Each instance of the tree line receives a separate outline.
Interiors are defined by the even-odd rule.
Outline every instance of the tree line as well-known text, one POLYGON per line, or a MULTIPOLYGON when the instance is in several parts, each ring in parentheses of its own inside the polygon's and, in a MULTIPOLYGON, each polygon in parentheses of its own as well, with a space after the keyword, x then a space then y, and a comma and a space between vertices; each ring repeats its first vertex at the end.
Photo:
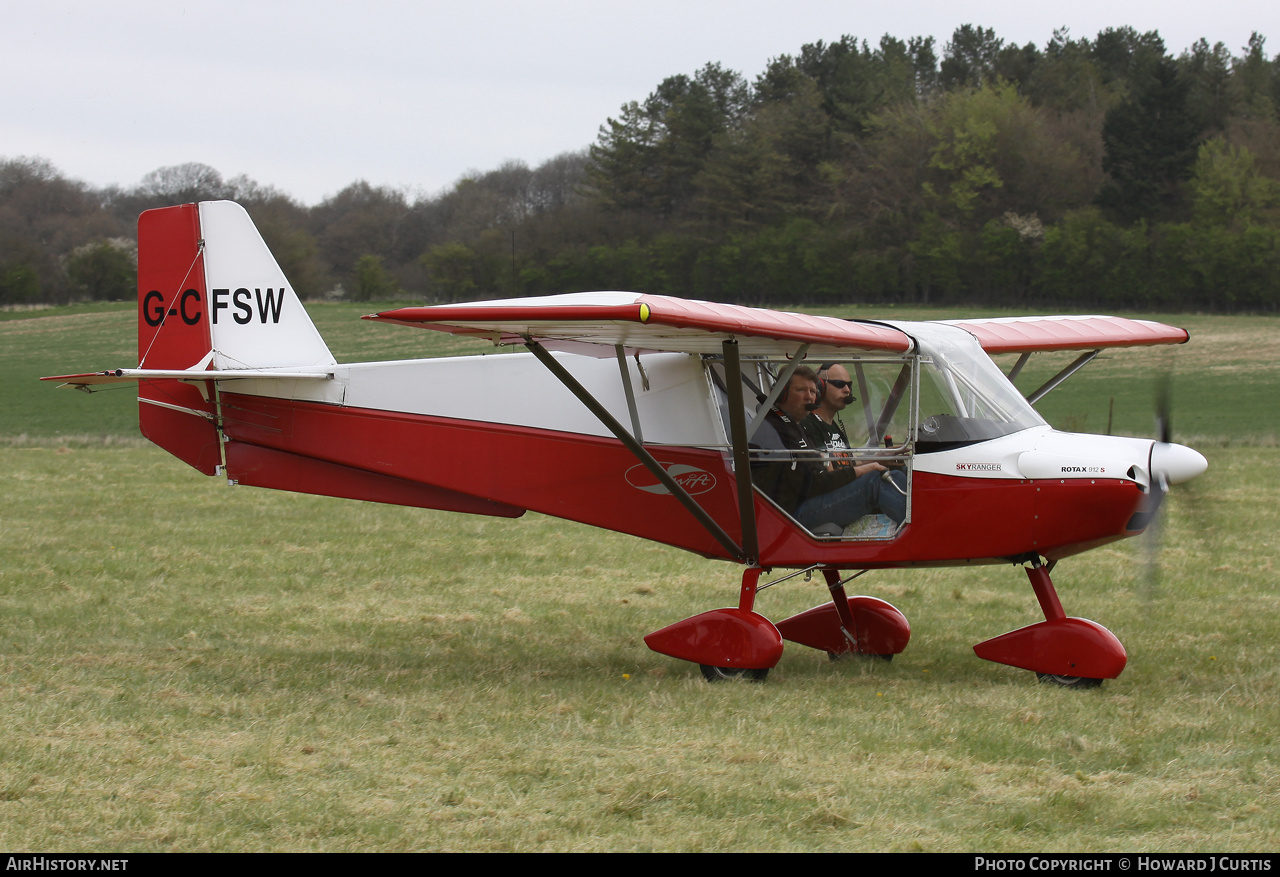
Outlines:
POLYGON ((1280 302, 1280 58, 1268 59, 1261 34, 1236 51, 1200 40, 1175 57, 1156 33, 1116 27, 1079 40, 1060 30, 1042 47, 1005 43, 992 30, 965 24, 939 50, 933 38, 820 41, 774 59, 752 81, 715 63, 665 79, 643 100, 629 102, 602 125, 595 143, 532 168, 518 161, 465 177, 443 193, 423 197, 358 181, 312 207, 246 177, 226 178, 200 163, 161 168, 130 189, 94 189, 67 178, 42 158, 0 160, 0 304, 132 297, 136 262, 134 224, 144 208, 227 197, 245 204, 293 284, 303 296, 442 301, 613 288, 744 303, 963 303, 1007 306, 1275 310, 1280 302))

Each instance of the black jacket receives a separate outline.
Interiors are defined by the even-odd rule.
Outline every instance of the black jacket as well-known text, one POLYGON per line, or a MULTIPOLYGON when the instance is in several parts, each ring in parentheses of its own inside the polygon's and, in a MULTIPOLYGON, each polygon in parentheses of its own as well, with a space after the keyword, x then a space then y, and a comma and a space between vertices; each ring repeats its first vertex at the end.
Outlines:
POLYGON ((809 497, 823 494, 854 481, 857 476, 852 466, 829 471, 819 457, 791 459, 790 451, 819 451, 825 449, 814 442, 800 425, 784 412, 775 407, 766 416, 751 444, 752 448, 764 452, 777 451, 777 459, 755 459, 752 464, 753 483, 787 512, 792 514, 809 497))

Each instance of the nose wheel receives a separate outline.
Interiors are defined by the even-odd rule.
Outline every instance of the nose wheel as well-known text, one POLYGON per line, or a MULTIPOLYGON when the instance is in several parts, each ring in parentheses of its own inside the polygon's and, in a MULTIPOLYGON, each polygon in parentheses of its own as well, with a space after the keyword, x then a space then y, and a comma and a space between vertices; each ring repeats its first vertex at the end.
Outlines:
POLYGON ((708 682, 714 683, 735 680, 743 680, 755 682, 764 682, 769 672, 769 668, 755 669, 731 668, 701 664, 700 669, 703 676, 708 682))
POLYGON ((1049 684, 1067 688, 1082 689, 1091 689, 1101 687, 1103 680, 1098 678, 1059 675, 1044 673, 1037 673, 1038 681, 1042 684, 1049 684))

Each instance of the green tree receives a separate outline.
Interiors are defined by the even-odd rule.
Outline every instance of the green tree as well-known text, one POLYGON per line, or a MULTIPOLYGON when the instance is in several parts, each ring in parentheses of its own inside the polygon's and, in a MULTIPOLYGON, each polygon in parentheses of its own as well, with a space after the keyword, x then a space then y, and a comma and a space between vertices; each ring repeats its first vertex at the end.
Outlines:
POLYGON ((964 257, 964 243, 961 231, 942 221, 936 213, 926 212, 919 224, 916 236, 907 244, 906 249, 911 258, 911 273, 919 293, 919 302, 926 304, 937 300, 937 293, 948 295, 959 292, 963 283, 961 268, 964 257))
POLYGON ((750 105, 750 90, 741 76, 716 64, 707 64, 692 77, 681 75, 666 78, 642 104, 634 102, 625 105, 619 118, 607 120, 590 152, 591 162, 586 172, 599 202, 613 209, 638 210, 668 219, 684 213, 692 204, 696 193, 695 180, 723 133, 739 127, 750 105))
POLYGON ((1173 61, 1166 59, 1156 65, 1151 85, 1135 97, 1115 107, 1107 113, 1102 130, 1104 147, 1103 168, 1110 177, 1099 196, 1099 202, 1114 216, 1126 222, 1141 218, 1158 219, 1172 216, 1182 204, 1182 188, 1189 176, 1195 157, 1200 127, 1187 106, 1189 86, 1173 61))
POLYGON ((1239 98, 1239 88, 1232 85, 1232 58, 1225 45, 1219 41, 1211 48, 1205 39, 1201 38, 1195 42, 1191 48, 1180 56, 1179 61, 1183 77, 1188 81, 1187 107, 1202 131, 1222 131, 1239 98))
POLYGON ((353 272, 354 282, 353 299, 357 301, 384 300, 396 297, 401 293, 393 277, 383 265, 381 257, 373 254, 365 254, 358 258, 353 272))
POLYGON ((1132 26, 1105 29, 1098 34, 1092 45, 1093 56, 1102 71, 1105 83, 1112 84, 1126 94, 1133 95, 1146 91, 1155 86, 1159 67, 1167 61, 1164 41, 1156 31, 1139 34, 1132 26))
POLYGON ((1111 91, 1104 86, 1102 70, 1093 56, 1092 47, 1087 39, 1073 40, 1064 28, 1054 31, 1027 83, 1025 91, 1034 104, 1068 112, 1082 111, 1105 112, 1110 101, 1111 91))
POLYGON ((1052 116, 1034 107, 1007 82, 983 89, 952 92, 920 108, 900 107, 877 117, 878 130, 855 160, 866 163, 851 172, 876 188, 872 193, 850 193, 845 197, 881 202, 909 215, 927 208, 946 222, 967 225, 972 231, 1010 211, 1022 215, 1036 214, 1048 222, 1087 201, 1093 190, 1087 159, 1060 132, 1052 116))
POLYGON ((1265 37, 1254 31, 1244 49, 1245 55, 1232 61, 1232 80, 1239 93, 1240 109, 1246 118, 1272 122, 1276 120, 1277 108, 1280 104, 1280 59, 1268 61, 1265 49, 1265 37))
POLYGON ((74 249, 66 260, 66 272, 74 290, 92 300, 129 301, 137 296, 137 245, 133 240, 116 238, 96 241, 74 249))
POLYGON ((830 128, 816 84, 805 77, 796 82, 794 95, 788 100, 761 104, 739 129, 725 132, 697 178, 697 214, 727 226, 748 226, 779 221, 785 217, 812 211, 819 199, 820 172, 830 128))
POLYGON ((940 81, 944 89, 951 90, 962 88, 980 88, 993 82, 997 76, 997 67, 1003 46, 1003 40, 996 37, 993 29, 964 24, 955 30, 950 41, 946 44, 940 68, 940 81))
POLYGON ((434 299, 445 301, 467 300, 476 297, 480 287, 478 278, 481 273, 479 256, 469 247, 457 241, 434 246, 420 258, 428 279, 430 296, 434 299))
POLYGON ((39 274, 35 267, 24 261, 13 260, 0 263, 0 304, 30 304, 42 301, 39 274))
POLYGON ((929 166, 935 173, 924 184, 924 191, 929 200, 952 216, 968 216, 979 206, 979 199, 994 200, 987 195, 1004 184, 995 167, 999 121, 988 111, 996 108, 982 96, 974 94, 949 100, 933 128, 936 144, 930 156, 929 166))
MULTIPOLYGON (((872 115, 900 102, 912 101, 931 92, 937 83, 937 61, 932 37, 913 37, 907 43, 885 34, 874 49, 865 41, 847 35, 833 43, 818 42, 804 45, 796 56, 783 55, 771 61, 755 83, 755 98, 758 105, 785 103, 798 99, 807 100, 815 88, 828 122, 827 150, 839 149, 852 137, 861 137, 870 131, 872 115)), ((832 157, 829 151, 822 159, 832 157)))
MULTIPOLYGON (((359 289, 362 280, 353 273, 365 256, 377 256, 387 272, 413 261, 420 252, 411 236, 406 233, 413 214, 402 192, 389 187, 374 186, 362 180, 354 183, 309 210, 310 231, 321 258, 323 274, 335 278, 347 288, 359 289)), ((298 239, 297 244, 305 250, 307 241, 298 239)))
POLYGON ((1190 182, 1193 216, 1198 224, 1212 226, 1242 228, 1260 223, 1275 224, 1280 203, 1280 182, 1263 176, 1257 170, 1253 155, 1246 149, 1231 145, 1223 137, 1215 137, 1200 146, 1190 182))
POLYGON ((26 297, 34 295, 43 302, 66 302, 73 293, 63 264, 67 255, 76 248, 92 241, 127 234, 103 208, 99 196, 82 183, 65 178, 48 160, 24 157, 0 161, 0 265, 9 266, 11 295, 26 297), (34 272, 34 281, 30 280, 30 272, 34 272))

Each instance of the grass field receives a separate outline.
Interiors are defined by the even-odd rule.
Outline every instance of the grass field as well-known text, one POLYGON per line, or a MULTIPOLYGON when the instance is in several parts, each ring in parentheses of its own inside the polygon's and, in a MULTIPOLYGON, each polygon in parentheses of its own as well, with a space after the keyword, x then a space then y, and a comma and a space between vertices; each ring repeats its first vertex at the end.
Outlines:
MULTIPOLYGON (((81 395, 35 383, 34 376, 133 364, 133 312, 101 307, 0 319, 0 358, 11 377, 0 391, 0 600, 0 846, 13 850, 600 850, 1261 851, 1280 847, 1280 606, 1273 558, 1280 517, 1278 320, 1165 315, 1193 332, 1193 343, 1173 352, 1176 433, 1210 457, 1210 473, 1169 497, 1159 575, 1149 576, 1145 540, 1133 540, 1065 561, 1054 573, 1067 611, 1106 623, 1128 647, 1129 668, 1097 692, 1037 686, 1031 674, 977 660, 973 643, 1040 618, 1022 571, 1010 567, 873 573, 858 581, 864 592, 891 600, 912 619, 913 642, 893 663, 831 663, 814 651, 791 645, 765 685, 706 685, 694 667, 647 651, 640 637, 677 619, 736 600, 737 567, 533 514, 511 522, 242 488, 203 477, 136 437, 136 407, 130 392, 81 395)), ((1151 381, 1167 352, 1135 351, 1101 359, 1044 401, 1055 425, 1102 431, 1114 396, 1115 432, 1149 433, 1151 381)), ((340 361, 474 351, 445 336, 355 321, 367 306, 325 305, 310 308, 340 361)), ((796 579, 761 595, 757 609, 777 620, 823 600, 826 589, 796 579)), ((1045 361, 1022 381, 1028 388, 1060 366, 1045 361)), ((895 311, 900 319, 958 314, 895 311)))

